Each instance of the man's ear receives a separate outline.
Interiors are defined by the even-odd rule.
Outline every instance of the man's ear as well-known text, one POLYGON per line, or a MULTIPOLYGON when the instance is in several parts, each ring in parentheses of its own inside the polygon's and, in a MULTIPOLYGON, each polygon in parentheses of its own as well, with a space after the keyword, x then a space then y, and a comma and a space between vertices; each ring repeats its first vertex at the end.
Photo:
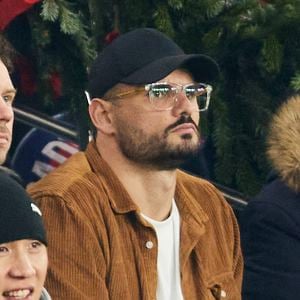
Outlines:
POLYGON ((99 98, 94 98, 91 102, 89 106, 89 114, 92 121, 97 130, 102 132, 105 134, 110 134, 114 132, 114 128, 113 125, 111 112, 112 108, 112 103, 99 98))

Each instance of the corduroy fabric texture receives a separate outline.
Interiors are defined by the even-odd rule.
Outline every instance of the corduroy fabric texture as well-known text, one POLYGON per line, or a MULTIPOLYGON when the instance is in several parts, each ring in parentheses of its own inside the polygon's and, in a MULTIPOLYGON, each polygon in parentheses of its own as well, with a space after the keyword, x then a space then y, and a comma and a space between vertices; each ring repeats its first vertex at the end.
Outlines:
POLYGON ((40 211, 36 205, 32 203, 31 199, 23 187, 15 180, 11 178, 1 170, 0 175, 0 244, 25 239, 30 239, 37 240, 47 245, 46 235, 40 211))
MULTIPOLYGON (((54 300, 63 299, 81 300, 86 299, 149 299, 154 300, 156 296, 157 258, 157 241, 154 229, 141 217, 138 209, 116 176, 99 154, 94 143, 90 142, 86 152, 79 152, 72 156, 66 163, 38 182, 29 187, 29 192, 42 209, 48 231, 50 266, 46 286, 54 300), (152 248, 147 247, 148 240, 154 244, 152 248)), ((210 183, 178 171, 178 177, 175 198, 180 214, 181 222, 180 253, 181 282, 184 299, 222 299, 239 300, 242 278, 243 261, 240 249, 239 231, 237 223, 231 208, 220 194, 210 183)))

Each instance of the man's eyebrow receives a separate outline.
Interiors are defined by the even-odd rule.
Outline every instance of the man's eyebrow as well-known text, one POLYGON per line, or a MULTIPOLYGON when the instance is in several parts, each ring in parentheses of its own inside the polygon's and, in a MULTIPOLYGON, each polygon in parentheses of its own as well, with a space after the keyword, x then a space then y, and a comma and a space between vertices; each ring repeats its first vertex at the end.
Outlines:
POLYGON ((13 88, 12 89, 8 89, 3 92, 6 93, 12 93, 16 94, 17 92, 17 90, 13 88))

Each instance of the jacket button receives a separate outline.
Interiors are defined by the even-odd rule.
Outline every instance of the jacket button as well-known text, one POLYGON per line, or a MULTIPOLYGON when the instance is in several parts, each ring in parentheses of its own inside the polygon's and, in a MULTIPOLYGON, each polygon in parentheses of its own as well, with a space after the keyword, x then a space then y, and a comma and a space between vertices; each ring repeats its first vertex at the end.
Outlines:
POLYGON ((227 296, 226 292, 223 290, 221 290, 221 296, 222 298, 226 298, 227 296))
POLYGON ((225 290, 222 290, 220 285, 216 284, 211 288, 212 293, 216 300, 217 299, 225 299, 227 296, 227 294, 225 290))
POLYGON ((152 249, 153 247, 153 242, 151 241, 147 241, 145 245, 147 249, 152 249))

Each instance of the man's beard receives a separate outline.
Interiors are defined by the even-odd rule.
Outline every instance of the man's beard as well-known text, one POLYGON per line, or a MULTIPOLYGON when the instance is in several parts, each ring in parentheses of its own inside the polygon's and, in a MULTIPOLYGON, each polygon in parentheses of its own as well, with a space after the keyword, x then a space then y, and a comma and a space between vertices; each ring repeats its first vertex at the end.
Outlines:
POLYGON ((198 154, 200 143, 200 136, 198 127, 190 116, 183 115, 179 120, 165 129, 164 134, 161 135, 157 134, 148 135, 141 129, 124 122, 118 122, 118 131, 117 140, 120 148, 124 156, 130 160, 142 165, 150 169, 161 170, 172 170, 182 165, 183 162, 198 154), (198 131, 197 132, 197 141, 195 142, 192 134, 187 134, 181 135, 181 142, 177 145, 173 145, 168 142, 169 131, 176 127, 176 126, 186 123, 192 123, 198 131))

